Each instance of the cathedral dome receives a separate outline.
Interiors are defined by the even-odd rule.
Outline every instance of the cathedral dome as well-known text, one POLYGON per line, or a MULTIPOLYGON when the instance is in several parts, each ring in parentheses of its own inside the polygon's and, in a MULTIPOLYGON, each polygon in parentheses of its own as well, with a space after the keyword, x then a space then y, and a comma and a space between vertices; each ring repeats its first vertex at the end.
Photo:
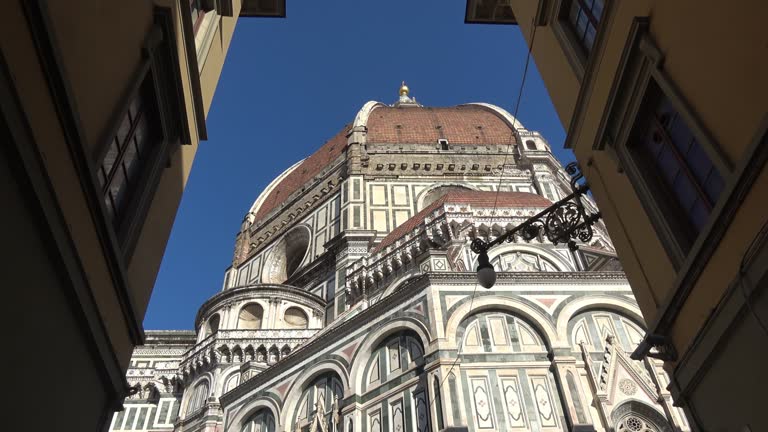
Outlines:
POLYGON ((286 200, 292 194, 308 183, 317 175, 339 158, 343 154, 347 144, 347 133, 349 129, 349 124, 339 132, 314 153, 305 159, 295 164, 270 183, 255 201, 250 211, 253 221, 260 221, 286 200))
POLYGON ((403 104, 386 105, 380 102, 370 101, 359 110, 352 124, 347 125, 313 154, 289 168, 269 184, 252 205, 248 217, 251 223, 263 221, 276 209, 286 202, 291 195, 308 186, 321 174, 347 157, 345 150, 349 144, 387 144, 436 145, 440 142, 462 146, 508 145, 517 143, 517 131, 524 126, 505 110, 497 106, 483 103, 474 103, 448 107, 425 107, 414 102, 403 104))

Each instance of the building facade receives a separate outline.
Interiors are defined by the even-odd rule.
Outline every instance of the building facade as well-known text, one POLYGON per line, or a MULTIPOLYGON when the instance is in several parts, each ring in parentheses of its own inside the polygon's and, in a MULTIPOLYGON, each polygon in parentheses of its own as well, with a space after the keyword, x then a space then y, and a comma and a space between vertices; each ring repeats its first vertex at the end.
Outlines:
POLYGON ((133 392, 112 420, 110 430, 226 431, 247 432, 302 431, 429 431, 452 430, 493 431, 689 431, 681 409, 673 407, 666 376, 658 359, 630 360, 629 356, 645 335, 644 322, 603 225, 597 224, 593 239, 576 251, 539 239, 515 241, 493 249, 489 258, 498 272, 498 283, 489 291, 478 286, 474 270, 478 257, 468 249, 472 238, 492 239, 571 193, 568 177, 541 134, 527 129, 502 108, 480 103, 441 108, 420 106, 403 85, 395 105, 367 102, 353 120, 309 157, 288 168, 262 191, 245 217, 236 241, 232 267, 226 270, 222 290, 199 308, 194 331, 148 331, 148 343, 135 350, 127 376, 133 392))
POLYGON ((761 1, 742 2, 738 8, 723 8, 713 1, 513 0, 468 0, 466 22, 517 24, 527 40, 568 136, 564 145, 573 149, 586 175, 649 328, 645 344, 634 354, 637 359, 650 353, 665 360, 675 400, 687 410, 694 426, 702 430, 768 430, 768 421, 753 400, 764 399, 760 391, 768 382, 768 373, 762 365, 766 350, 768 303, 766 284, 768 230, 763 203, 768 190, 768 112, 765 101, 768 97, 766 37, 762 18, 768 15, 768 4, 761 1), (707 23, 738 23, 732 31, 712 31, 707 23))
POLYGON ((32 0, 7 2, 0 20, 0 200, 3 204, 0 284, 5 287, 24 287, 5 300, 9 320, 20 325, 10 337, 13 347, 48 338, 51 352, 66 352, 53 368, 46 356, 30 356, 24 361, 28 373, 12 374, 7 384, 20 390, 19 401, 35 400, 37 404, 18 403, 8 429, 30 430, 28 420, 40 414, 36 404, 47 406, 48 423, 70 430, 104 430, 128 392, 125 376, 134 347, 144 343, 142 322, 175 216, 198 146, 207 136, 205 122, 238 16, 285 16, 285 3, 278 0, 211 0, 59 1, 32 0), (72 389, 78 389, 78 398, 71 398, 72 389))

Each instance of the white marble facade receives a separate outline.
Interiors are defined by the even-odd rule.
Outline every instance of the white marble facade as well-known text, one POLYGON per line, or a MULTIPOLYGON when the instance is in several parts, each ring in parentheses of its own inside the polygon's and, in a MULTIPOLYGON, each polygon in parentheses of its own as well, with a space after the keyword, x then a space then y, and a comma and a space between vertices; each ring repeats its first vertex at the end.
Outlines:
POLYGON ((235 249, 234 265, 226 271, 222 290, 199 308, 194 332, 148 332, 148 344, 136 349, 127 378, 136 393, 124 401, 125 411, 115 414, 111 430, 154 430, 259 432, 300 431, 421 432, 447 430, 496 431, 688 431, 682 411, 673 406, 659 361, 630 361, 629 354, 644 335, 644 323, 604 228, 598 224, 593 240, 576 252, 544 241, 507 243, 492 250, 489 258, 499 273, 496 285, 488 291, 475 283, 476 256, 468 248, 473 237, 492 238, 569 194, 568 178, 541 135, 527 130, 503 109, 485 104, 430 109, 417 104, 406 92, 394 106, 369 101, 358 113, 354 122, 309 158, 289 168, 262 192, 244 219, 235 249), (507 134, 512 143, 493 142, 507 134))

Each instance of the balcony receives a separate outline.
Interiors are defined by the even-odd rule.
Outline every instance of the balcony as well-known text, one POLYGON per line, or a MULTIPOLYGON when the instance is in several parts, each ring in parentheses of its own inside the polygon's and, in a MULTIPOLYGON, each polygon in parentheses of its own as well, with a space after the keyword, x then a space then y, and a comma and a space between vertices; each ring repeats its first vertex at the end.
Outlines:
POLYGON ((182 373, 187 376, 193 375, 216 364, 225 363, 240 363, 253 360, 271 364, 294 351, 297 347, 317 333, 321 329, 270 329, 268 330, 220 330, 210 335, 183 354, 179 368, 182 373))

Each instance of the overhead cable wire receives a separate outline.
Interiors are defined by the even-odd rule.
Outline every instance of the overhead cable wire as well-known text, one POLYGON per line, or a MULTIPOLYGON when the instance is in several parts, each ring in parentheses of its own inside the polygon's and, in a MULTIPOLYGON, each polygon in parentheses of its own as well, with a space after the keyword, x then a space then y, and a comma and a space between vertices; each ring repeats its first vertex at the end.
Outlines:
MULTIPOLYGON (((510 139, 507 145, 507 151, 505 151, 502 166, 499 175, 499 180, 494 200, 493 209, 490 216, 495 217, 497 208, 499 195, 504 176, 504 170, 510 150, 516 140, 514 139, 517 125, 521 123, 518 120, 518 115, 528 71, 537 28, 536 22, 536 18, 539 14, 540 2, 532 21, 532 27, 530 35, 530 43, 527 52, 522 76, 515 105, 513 117, 513 123, 511 126, 510 139)), ((438 385, 438 390, 442 388, 446 380, 451 374, 461 356, 464 345, 462 340, 457 349, 456 357, 447 372, 438 385)), ((468 318, 471 315, 479 283, 480 282, 476 282, 473 289, 467 314, 468 318)), ((430 411, 437 398, 433 397, 430 403, 430 411)))

